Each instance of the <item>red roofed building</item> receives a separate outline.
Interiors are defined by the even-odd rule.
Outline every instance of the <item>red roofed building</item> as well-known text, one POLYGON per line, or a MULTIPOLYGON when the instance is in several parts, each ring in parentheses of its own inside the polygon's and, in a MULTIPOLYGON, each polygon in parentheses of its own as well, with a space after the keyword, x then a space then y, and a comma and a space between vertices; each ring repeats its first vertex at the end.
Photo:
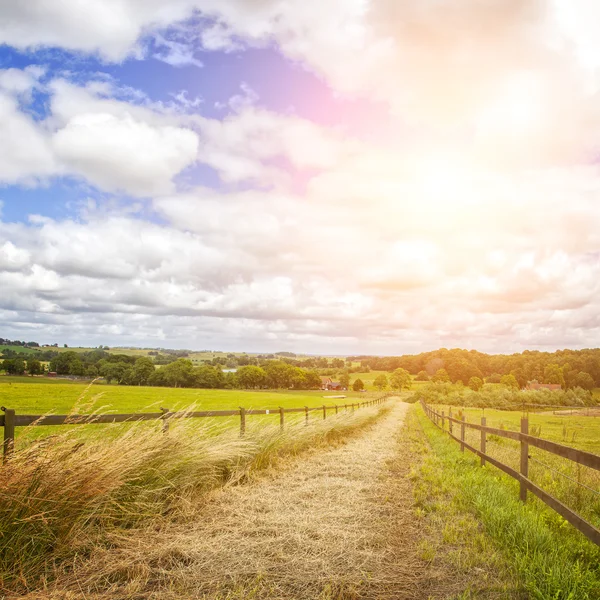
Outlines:
POLYGON ((552 391, 560 391, 562 388, 560 384, 550 384, 538 383, 537 381, 528 382, 526 389, 529 390, 539 390, 546 389, 552 391))

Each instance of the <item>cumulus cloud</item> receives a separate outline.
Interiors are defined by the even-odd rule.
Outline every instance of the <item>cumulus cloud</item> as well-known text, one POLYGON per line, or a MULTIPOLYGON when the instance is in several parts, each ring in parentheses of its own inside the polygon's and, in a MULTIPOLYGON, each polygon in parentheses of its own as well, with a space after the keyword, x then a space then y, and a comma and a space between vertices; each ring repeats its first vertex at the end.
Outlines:
POLYGON ((79 86, 36 69, 0 71, 0 181, 32 184, 59 175, 77 176, 104 191, 151 198, 151 221, 127 209, 89 207, 75 218, 32 217, 28 223, 0 223, 0 317, 16 332, 38 332, 78 341, 172 344, 265 350, 283 348, 337 352, 410 352, 438 346, 466 345, 493 351, 538 347, 594 345, 600 332, 598 289, 600 278, 600 179, 596 162, 599 127, 596 42, 587 23, 596 12, 593 3, 532 0, 444 1, 338 0, 319 2, 180 0, 170 3, 134 0, 86 3, 85 20, 79 3, 33 1, 24 6, 0 6, 0 40, 20 48, 57 45, 117 61, 138 51, 146 36, 159 41, 170 64, 192 63, 194 43, 212 51, 238 51, 246 45, 276 44, 280 51, 322 77, 336 93, 365 96, 390 108, 390 133, 364 140, 344 129, 324 128, 298 116, 277 114, 259 105, 259 96, 247 87, 226 106, 221 119, 205 117, 201 104, 179 93, 180 110, 153 103, 132 93, 119 94, 110 79, 79 86), (179 190, 173 180, 195 163, 215 169, 223 185, 215 189, 191 185, 179 190), (48 116, 36 120, 25 105, 40 89, 48 95, 48 116), (187 34, 174 40, 163 31, 175 24, 187 34))

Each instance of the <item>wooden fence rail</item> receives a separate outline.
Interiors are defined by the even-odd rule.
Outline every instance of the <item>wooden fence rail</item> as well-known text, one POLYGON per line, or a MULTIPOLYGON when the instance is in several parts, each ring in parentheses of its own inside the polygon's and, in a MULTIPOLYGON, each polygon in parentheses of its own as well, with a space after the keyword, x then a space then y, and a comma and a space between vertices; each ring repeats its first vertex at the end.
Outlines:
POLYGON ((246 427, 246 417, 250 415, 279 415, 281 430, 284 426, 286 413, 305 413, 305 424, 309 424, 309 412, 322 411, 323 419, 327 419, 327 410, 334 410, 338 414, 338 409, 351 410, 379 405, 386 401, 391 395, 387 394, 381 397, 351 404, 326 406, 284 408, 280 407, 273 409, 248 409, 244 408, 224 410, 196 411, 186 411, 172 412, 167 408, 162 408, 160 413, 139 413, 88 415, 18 415, 14 409, 0 407, 4 414, 0 414, 0 425, 4 430, 3 454, 5 462, 14 450, 15 428, 29 426, 47 426, 101 424, 148 421, 163 421, 163 431, 168 431, 169 421, 173 419, 182 419, 212 417, 223 417, 240 416, 240 435, 244 435, 246 427))
POLYGON ((467 449, 480 457, 482 466, 487 462, 498 468, 520 482, 520 498, 524 503, 527 499, 527 491, 531 492, 597 545, 600 545, 600 530, 529 479, 529 449, 530 445, 584 466, 600 471, 600 456, 595 454, 529 435, 528 417, 521 418, 521 428, 520 432, 509 431, 487 426, 485 417, 481 417, 481 424, 468 423, 464 415, 460 420, 452 417, 451 410, 448 416, 438 412, 428 405, 421 398, 421 404, 426 415, 434 424, 460 444, 461 450, 467 449), (520 472, 487 454, 486 445, 488 434, 494 435, 520 442, 520 472), (465 441, 465 428, 480 431, 480 450, 465 441), (460 425, 460 438, 453 434, 453 423, 460 425), (448 430, 444 425, 448 420, 448 430))

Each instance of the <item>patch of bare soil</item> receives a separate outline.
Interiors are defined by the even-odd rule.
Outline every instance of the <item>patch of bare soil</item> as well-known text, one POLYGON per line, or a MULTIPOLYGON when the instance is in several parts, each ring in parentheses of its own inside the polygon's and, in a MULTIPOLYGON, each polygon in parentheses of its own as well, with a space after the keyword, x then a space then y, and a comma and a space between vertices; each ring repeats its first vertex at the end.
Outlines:
POLYGON ((398 402, 390 412, 347 442, 330 449, 315 451, 272 470, 253 482, 218 490, 202 508, 195 523, 172 524, 160 531, 137 531, 113 540, 114 547, 99 549, 61 582, 41 595, 30 594, 29 598, 57 598, 208 599, 330 600, 443 598, 445 573, 438 567, 432 567, 418 557, 419 526, 413 515, 412 486, 407 476, 411 459, 408 444, 400 438, 401 427, 408 405, 398 402))

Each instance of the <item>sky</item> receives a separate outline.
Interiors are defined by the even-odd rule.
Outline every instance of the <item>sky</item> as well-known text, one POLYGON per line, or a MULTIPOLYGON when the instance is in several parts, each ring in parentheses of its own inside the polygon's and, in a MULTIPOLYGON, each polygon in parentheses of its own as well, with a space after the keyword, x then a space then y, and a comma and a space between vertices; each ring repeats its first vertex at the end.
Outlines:
POLYGON ((287 351, 332 354, 407 354, 443 347, 465 347, 493 353, 597 347, 600 337, 600 5, 594 0, 115 0, 0 0, 0 337, 61 344, 160 347, 258 352, 287 351))

